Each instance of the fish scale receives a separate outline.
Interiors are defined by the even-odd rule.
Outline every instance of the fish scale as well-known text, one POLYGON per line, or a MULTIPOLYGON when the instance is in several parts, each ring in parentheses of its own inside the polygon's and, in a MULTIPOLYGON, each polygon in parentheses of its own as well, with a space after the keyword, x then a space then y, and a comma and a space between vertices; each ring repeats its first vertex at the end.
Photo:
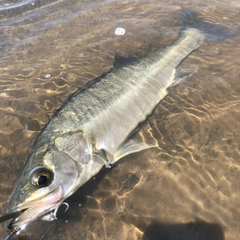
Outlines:
MULTIPOLYGON (((144 121, 158 103, 167 93, 166 89, 174 83, 175 70, 179 63, 203 42, 204 36, 202 32, 198 30, 189 28, 183 32, 180 39, 172 46, 167 48, 164 52, 160 51, 149 56, 145 59, 138 61, 131 66, 121 68, 113 71, 82 92, 80 91, 72 100, 67 103, 67 108, 71 111, 75 112, 76 116, 74 122, 77 122, 78 126, 74 126, 86 132, 87 136, 96 140, 98 149, 103 149, 112 155, 116 153, 119 147, 128 136, 140 122, 144 121)), ((60 111, 58 115, 58 122, 66 122, 70 121, 64 111, 60 111)), ((71 126, 72 118, 69 123, 70 128, 71 126)))
MULTIPOLYGON (((121 131, 120 133, 123 137, 117 141, 115 145, 120 145, 122 140, 136 127, 139 122, 143 121, 156 105, 166 94, 166 89, 174 83, 174 77, 175 69, 183 59, 203 42, 204 36, 199 30, 193 29, 187 29, 182 35, 180 39, 172 46, 167 48, 164 52, 160 51, 149 56, 145 59, 141 60, 129 67, 126 66, 120 69, 115 70, 105 76, 94 84, 75 95, 66 105, 63 111, 58 112, 56 122, 56 128, 53 123, 54 132, 58 130, 58 126, 63 120, 67 125, 68 121, 71 129, 75 128, 84 129, 91 135, 95 137, 100 142, 108 139, 101 137, 105 135, 106 129, 110 128, 116 122, 112 120, 113 116, 118 116, 118 124, 128 120, 128 127, 126 127, 125 132, 121 131), (69 119, 66 110, 75 113, 75 119, 69 119), (135 118, 136 114, 142 118, 135 118), (72 126, 72 122, 78 123, 72 126), (128 113, 126 118, 126 110, 128 113)), ((111 152, 114 150, 106 149, 111 152)))

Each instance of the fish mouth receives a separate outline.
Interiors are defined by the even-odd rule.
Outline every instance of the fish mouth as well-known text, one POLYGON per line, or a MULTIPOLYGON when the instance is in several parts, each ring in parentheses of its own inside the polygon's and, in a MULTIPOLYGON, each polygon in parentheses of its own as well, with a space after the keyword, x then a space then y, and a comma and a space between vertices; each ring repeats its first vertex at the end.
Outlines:
POLYGON ((61 186, 58 186, 53 190, 45 195, 35 199, 26 201, 18 205, 7 213, 1 216, 0 217, 0 222, 6 221, 5 224, 5 228, 8 230, 17 230, 19 231, 25 228, 29 223, 34 221, 38 219, 44 215, 52 211, 56 208, 62 203, 63 197, 63 191, 61 186))

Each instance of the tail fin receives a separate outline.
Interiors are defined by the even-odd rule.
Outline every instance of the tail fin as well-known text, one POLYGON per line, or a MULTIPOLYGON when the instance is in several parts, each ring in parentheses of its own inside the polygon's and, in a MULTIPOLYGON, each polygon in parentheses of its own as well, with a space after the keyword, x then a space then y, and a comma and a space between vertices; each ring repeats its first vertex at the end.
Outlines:
POLYGON ((210 42, 222 40, 233 37, 238 36, 240 33, 239 31, 232 31, 228 28, 219 24, 210 22, 204 21, 199 17, 199 13, 193 10, 192 10, 182 7, 182 19, 183 25, 181 33, 182 31, 183 35, 185 31, 188 31, 188 34, 193 34, 198 33, 197 37, 201 35, 198 34, 201 33, 205 36, 204 39, 200 38, 199 40, 203 42, 210 42), (194 29, 198 30, 196 33, 194 29))
POLYGON ((186 37, 192 38, 192 41, 189 42, 189 44, 196 42, 197 42, 198 46, 199 47, 204 44, 204 43, 206 40, 206 36, 204 32, 203 31, 196 28, 189 27, 181 31, 181 36, 183 37, 187 36, 186 37))

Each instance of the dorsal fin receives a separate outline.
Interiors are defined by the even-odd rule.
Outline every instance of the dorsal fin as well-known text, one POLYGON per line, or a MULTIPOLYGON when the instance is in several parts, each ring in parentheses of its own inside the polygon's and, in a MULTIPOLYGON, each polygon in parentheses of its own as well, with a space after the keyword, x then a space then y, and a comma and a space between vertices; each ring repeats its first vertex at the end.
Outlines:
POLYGON ((136 57, 129 55, 126 56, 128 57, 123 56, 118 53, 116 53, 114 62, 113 66, 114 68, 118 68, 123 67, 132 63, 138 60, 136 57))

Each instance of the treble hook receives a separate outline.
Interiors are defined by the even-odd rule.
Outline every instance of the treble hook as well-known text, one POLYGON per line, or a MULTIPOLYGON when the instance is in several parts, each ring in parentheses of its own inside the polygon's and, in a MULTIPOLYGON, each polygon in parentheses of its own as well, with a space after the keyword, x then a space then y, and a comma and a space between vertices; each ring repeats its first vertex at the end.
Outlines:
POLYGON ((59 208, 60 206, 65 205, 66 207, 65 211, 63 212, 66 212, 68 210, 69 206, 69 204, 65 202, 62 202, 59 206, 59 207, 57 207, 54 211, 54 215, 55 219, 57 219, 56 215, 59 208))
POLYGON ((4 240, 8 240, 12 239, 12 237, 16 234, 18 234, 16 233, 20 230, 15 228, 10 234, 6 236, 4 240))

